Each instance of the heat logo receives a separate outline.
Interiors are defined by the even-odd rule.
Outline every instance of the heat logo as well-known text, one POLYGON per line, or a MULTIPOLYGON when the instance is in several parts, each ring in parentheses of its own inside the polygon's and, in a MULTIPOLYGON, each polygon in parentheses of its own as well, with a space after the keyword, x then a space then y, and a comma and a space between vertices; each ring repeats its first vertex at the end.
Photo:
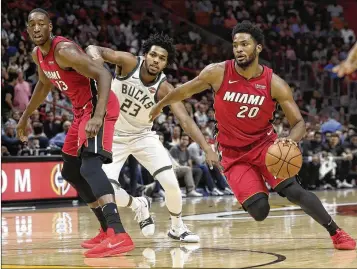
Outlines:
POLYGON ((63 164, 57 164, 52 168, 51 175, 51 179, 50 177, 51 182, 51 186, 53 190, 57 195, 62 196, 66 194, 69 190, 70 188, 70 184, 63 178, 61 174, 61 170, 63 166, 63 164))

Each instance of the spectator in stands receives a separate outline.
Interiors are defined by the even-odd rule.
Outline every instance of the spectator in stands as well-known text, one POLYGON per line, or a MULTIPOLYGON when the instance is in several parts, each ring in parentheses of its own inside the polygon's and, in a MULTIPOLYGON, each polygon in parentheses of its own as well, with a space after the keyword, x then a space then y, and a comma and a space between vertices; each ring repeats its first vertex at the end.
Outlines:
POLYGON ((309 140, 304 138, 302 145, 302 151, 304 160, 303 166, 300 173, 302 177, 302 183, 304 187, 313 190, 317 188, 319 177, 320 161, 320 157, 319 155, 323 148, 322 139, 322 134, 319 132, 313 133, 313 139, 309 140))
POLYGON ((178 125, 176 125, 173 129, 173 131, 170 146, 176 146, 180 145, 181 141, 181 127, 178 125))
POLYGON ((33 123, 36 122, 40 122, 40 114, 38 110, 35 110, 32 114, 30 118, 33 123))
POLYGON ((63 124, 63 132, 58 133, 53 137, 49 140, 50 145, 54 145, 58 147, 62 148, 67 134, 69 129, 71 126, 71 122, 69 121, 65 121, 63 124))
POLYGON ((206 107, 206 105, 201 102, 198 105, 198 112, 197 110, 194 114, 196 122, 200 127, 205 126, 207 126, 206 125, 208 121, 208 117, 205 111, 206 107))
POLYGON ((2 146, 5 146, 10 154, 10 155, 15 156, 16 156, 18 152, 21 147, 21 142, 20 140, 16 138, 15 131, 15 125, 10 123, 6 123, 8 124, 5 124, 4 133, 1 137, 1 142, 2 146))
MULTIPOLYGON (((184 181, 184 183, 186 190, 186 196, 191 197, 200 197, 204 196, 200 193, 196 191, 196 187, 202 177, 202 173, 200 170, 196 170, 194 175, 192 169, 190 166, 184 166, 179 164, 172 156, 168 150, 167 151, 171 159, 174 171, 176 176, 179 181, 184 181)), ((164 137, 162 133, 158 132, 159 137, 160 141, 164 144, 164 137)))
POLYGON ((347 181, 354 186, 357 186, 357 133, 353 133, 350 137, 350 142, 347 143, 345 147, 347 153, 351 154, 352 156, 351 167, 351 171, 350 169, 347 181))
POLYGON ((311 98, 310 100, 310 104, 306 106, 307 111, 310 115, 308 116, 313 116, 317 115, 318 111, 316 105, 316 100, 315 98, 311 98))
POLYGON ((331 17, 339 17, 341 16, 343 12, 343 8, 335 2, 336 3, 328 5, 327 10, 330 13, 331 17))
POLYGON ((46 112, 46 119, 44 123, 44 131, 47 137, 50 139, 55 136, 55 135, 61 131, 61 127, 59 123, 55 119, 54 115, 52 111, 48 111, 50 112, 46 112))
POLYGON ((1 146, 1 155, 2 157, 9 156, 10 156, 10 154, 6 146, 1 146))
POLYGON ((323 189, 332 189, 337 187, 341 187, 341 176, 345 176, 345 172, 346 162, 351 158, 345 153, 345 149, 342 146, 340 142, 340 136, 336 133, 332 133, 331 137, 323 147, 323 151, 326 153, 323 159, 321 160, 320 173, 323 177, 322 180, 325 184, 323 189))
POLYGON ((330 113, 332 114, 330 117, 330 115, 326 113, 321 115, 321 119, 323 123, 322 122, 321 128, 321 132, 324 133, 329 132, 333 133, 337 131, 342 130, 342 124, 336 120, 336 117, 339 115, 336 113, 330 113))
POLYGON ((33 125, 33 134, 28 137, 29 141, 34 140, 38 140, 39 142, 39 148, 46 149, 49 145, 49 141, 44 132, 43 124, 39 122, 34 122, 33 125))
POLYGON ((349 28, 347 23, 345 23, 344 28, 340 29, 341 35, 346 45, 347 44, 352 44, 356 41, 356 37, 354 32, 353 30, 349 28))
POLYGON ((189 139, 188 135, 184 134, 183 133, 180 140, 180 144, 178 145, 173 146, 169 151, 169 152, 173 159, 177 161, 181 166, 187 166, 191 168, 192 170, 193 178, 195 178, 195 185, 197 186, 202 179, 202 177, 200 178, 199 179, 198 175, 202 175, 202 172, 200 168, 196 167, 193 166, 192 158, 191 157, 188 150, 189 139))
POLYGON ((31 95, 31 89, 30 84, 26 81, 25 81, 23 77, 23 73, 20 69, 17 72, 17 82, 14 88, 14 92, 13 105, 15 110, 22 112, 25 110, 29 102, 31 95))
POLYGON ((338 77, 336 73, 332 72, 333 66, 334 68, 337 64, 338 66, 339 61, 337 57, 336 56, 332 56, 330 61, 329 62, 324 68, 324 70, 328 72, 330 78, 337 79, 338 79, 338 77))
POLYGON ((8 73, 8 80, 4 82, 4 85, 2 85, 1 95, 2 97, 1 113, 3 118, 5 123, 10 117, 9 113, 14 109, 13 103, 14 95, 14 88, 16 84, 17 74, 15 73, 8 73))

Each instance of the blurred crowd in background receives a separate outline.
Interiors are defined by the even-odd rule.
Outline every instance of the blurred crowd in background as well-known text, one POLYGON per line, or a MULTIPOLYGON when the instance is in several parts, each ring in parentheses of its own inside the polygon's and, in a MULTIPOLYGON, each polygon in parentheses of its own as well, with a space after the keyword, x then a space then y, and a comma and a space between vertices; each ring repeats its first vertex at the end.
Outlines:
MULTIPOLYGON (((266 38, 261 58, 262 63, 272 67, 276 73, 289 83, 297 103, 307 123, 307 134, 300 144, 305 159, 300 174, 300 179, 305 188, 318 189, 350 188, 356 186, 357 170, 357 73, 339 79, 330 69, 347 57, 347 53, 356 40, 355 29, 349 28, 348 11, 334 1, 278 0, 216 1, 212 0, 190 1, 158 0, 125 1, 60 0, 16 0, 7 2, 3 7, 1 17, 1 54, 2 104, 1 108, 2 132, 2 156, 42 156, 59 154, 72 120, 71 105, 63 93, 54 88, 40 107, 32 115, 27 127, 28 143, 21 143, 16 137, 16 125, 28 103, 37 80, 36 66, 31 57, 33 46, 26 32, 27 17, 30 10, 39 6, 49 11, 54 28, 53 35, 61 35, 73 40, 84 48, 90 45, 98 45, 141 55, 143 42, 154 32, 162 32, 173 36, 178 54, 175 63, 164 70, 170 83, 176 86, 189 80, 208 64, 232 58, 230 33, 233 27, 242 20, 250 20, 258 24, 263 30, 266 38)), ((219 169, 209 170, 205 162, 204 152, 182 130, 173 114, 168 109, 155 121, 154 128, 158 133, 163 144, 170 152, 177 176, 183 189, 183 196, 222 195, 232 193, 219 169)), ((133 195, 145 194, 157 198, 163 197, 163 191, 150 175, 133 157, 129 157, 119 179, 122 185, 133 195)), ((214 122, 213 93, 208 90, 185 101, 185 107, 214 148, 214 122)), ((285 137, 289 131, 289 125, 282 112, 278 110, 275 115, 275 131, 285 137)), ((112 73, 115 67, 108 65, 112 73)))

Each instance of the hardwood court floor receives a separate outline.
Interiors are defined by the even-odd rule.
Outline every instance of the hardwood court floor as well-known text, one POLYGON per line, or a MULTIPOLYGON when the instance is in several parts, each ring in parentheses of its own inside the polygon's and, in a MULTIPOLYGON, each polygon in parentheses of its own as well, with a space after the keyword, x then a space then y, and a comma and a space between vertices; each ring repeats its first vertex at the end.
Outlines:
MULTIPOLYGON (((166 235, 169 224, 169 218, 164 202, 154 202, 152 210, 156 223, 156 232, 154 238, 148 239, 143 237, 131 211, 127 209, 121 209, 121 219, 136 244, 136 249, 126 255, 111 258, 93 259, 84 258, 79 242, 96 234, 99 225, 88 208, 83 206, 46 209, 36 209, 24 211, 2 211, 2 268, 45 268, 126 267, 133 268, 166 267, 255 268, 357 268, 357 251, 335 251, 327 232, 310 218, 283 198, 273 194, 270 199, 272 209, 269 217, 262 223, 254 222, 240 207, 233 196, 214 198, 192 198, 184 199, 184 209, 185 221, 189 228, 200 235, 202 241, 198 244, 181 244, 170 240, 166 235)), ((357 239, 357 189, 342 191, 325 191, 317 192, 328 210, 334 217, 337 223, 357 239)))

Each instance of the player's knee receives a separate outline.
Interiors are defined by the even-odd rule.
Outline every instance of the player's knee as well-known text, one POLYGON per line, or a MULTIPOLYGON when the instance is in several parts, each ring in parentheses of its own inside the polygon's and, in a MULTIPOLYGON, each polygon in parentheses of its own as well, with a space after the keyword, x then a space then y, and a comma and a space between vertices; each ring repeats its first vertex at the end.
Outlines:
POLYGON ((287 186, 283 189, 280 192, 291 202, 295 204, 300 204, 301 200, 302 199, 303 199, 305 193, 309 192, 307 191, 301 187, 301 185, 296 182, 293 182, 293 183, 287 186))
POLYGON ((155 179, 157 179, 164 189, 166 193, 175 192, 179 192, 181 196, 181 193, 177 179, 173 169, 171 168, 163 171, 162 171, 155 176, 155 179))
POLYGON ((81 163, 79 159, 77 157, 68 155, 67 154, 63 154, 63 159, 64 161, 63 166, 61 172, 62 177, 68 182, 70 183, 79 181, 81 177, 80 171, 81 163))
POLYGON ((103 163, 99 157, 100 156, 96 156, 92 155, 94 156, 90 156, 83 158, 82 159, 82 164, 80 170, 80 174, 86 179, 93 177, 99 170, 102 170, 102 165, 103 163))
POLYGON ((254 202, 250 205, 247 208, 248 213, 257 221, 261 221, 265 220, 268 215, 269 215, 270 207, 268 200, 266 197, 262 197, 254 202))

